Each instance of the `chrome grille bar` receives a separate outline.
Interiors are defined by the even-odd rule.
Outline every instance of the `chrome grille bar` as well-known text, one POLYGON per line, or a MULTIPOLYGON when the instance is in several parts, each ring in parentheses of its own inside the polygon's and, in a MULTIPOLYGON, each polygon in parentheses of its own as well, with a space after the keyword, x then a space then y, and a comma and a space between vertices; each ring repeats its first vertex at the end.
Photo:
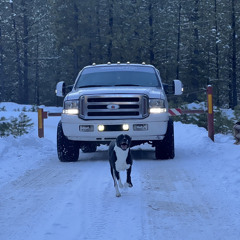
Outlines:
POLYGON ((93 95, 85 95, 80 98, 80 111, 79 117, 87 120, 92 119, 126 119, 133 118, 140 119, 144 118, 148 116, 148 98, 146 95, 132 94, 108 94, 99 96, 93 95))

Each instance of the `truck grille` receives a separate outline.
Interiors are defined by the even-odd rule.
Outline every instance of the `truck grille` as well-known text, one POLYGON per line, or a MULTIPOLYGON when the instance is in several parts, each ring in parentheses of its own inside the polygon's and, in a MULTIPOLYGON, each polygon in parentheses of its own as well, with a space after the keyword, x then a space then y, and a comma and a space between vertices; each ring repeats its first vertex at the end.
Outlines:
POLYGON ((148 116, 148 98, 146 95, 126 94, 111 95, 106 95, 101 96, 91 95, 80 96, 80 118, 85 119, 126 119, 133 118, 140 119, 144 118, 148 116))

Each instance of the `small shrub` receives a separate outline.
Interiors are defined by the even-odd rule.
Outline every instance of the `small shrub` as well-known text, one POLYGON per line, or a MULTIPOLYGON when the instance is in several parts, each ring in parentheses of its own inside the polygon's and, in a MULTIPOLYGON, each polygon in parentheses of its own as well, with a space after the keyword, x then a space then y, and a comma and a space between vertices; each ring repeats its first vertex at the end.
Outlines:
POLYGON ((33 126, 33 124, 28 116, 22 112, 18 117, 13 117, 9 119, 9 120, 3 117, 0 120, 0 137, 2 137, 12 135, 15 137, 24 135, 25 134, 29 133, 33 126))
POLYGON ((0 108, 0 111, 6 111, 6 107, 4 106, 0 108))
POLYGON ((10 134, 10 130, 11 124, 8 122, 6 122, 6 118, 5 117, 1 117, 0 120, 0 137, 7 136, 11 135, 10 134))
MULTIPOLYGON (((237 119, 229 119, 220 108, 214 108, 214 129, 215 133, 220 133, 225 134, 232 133, 232 129, 234 124, 236 120, 240 121, 240 106, 236 107, 234 113, 237 119)), ((200 127, 204 127, 206 129, 208 128, 208 124, 207 113, 205 114, 187 114, 179 116, 172 118, 176 121, 179 121, 183 123, 190 124, 194 124, 200 127)), ((183 109, 187 109, 187 105, 184 105, 179 108, 183 109)))
POLYGON ((23 112, 27 112, 27 108, 24 106, 22 109, 23 112))
POLYGON ((220 133, 225 134, 232 133, 232 129, 234 124, 234 121, 232 119, 228 119, 228 117, 222 113, 223 112, 219 109, 216 109, 214 113, 214 125, 215 133, 220 133))
POLYGON ((234 109, 234 113, 237 121, 240 121, 240 106, 236 106, 234 109))
POLYGON ((33 106, 27 111, 30 112, 37 112, 38 106, 35 105, 31 105, 33 106))

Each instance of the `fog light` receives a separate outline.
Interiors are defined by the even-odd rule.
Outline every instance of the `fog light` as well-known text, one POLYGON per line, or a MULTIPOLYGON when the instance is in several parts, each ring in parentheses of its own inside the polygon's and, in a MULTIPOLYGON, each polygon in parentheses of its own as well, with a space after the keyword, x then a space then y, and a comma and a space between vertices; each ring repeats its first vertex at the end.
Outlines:
POLYGON ((84 132, 93 132, 94 130, 94 126, 92 125, 80 125, 79 127, 79 131, 84 132))
POLYGON ((147 131, 148 129, 148 124, 134 124, 133 126, 133 130, 136 131, 147 131))
POLYGON ((123 123, 122 128, 124 131, 128 131, 129 129, 129 125, 128 124, 124 124, 123 123))
POLYGON ((103 132, 105 128, 104 125, 98 125, 98 131, 102 132, 102 130, 103 132))

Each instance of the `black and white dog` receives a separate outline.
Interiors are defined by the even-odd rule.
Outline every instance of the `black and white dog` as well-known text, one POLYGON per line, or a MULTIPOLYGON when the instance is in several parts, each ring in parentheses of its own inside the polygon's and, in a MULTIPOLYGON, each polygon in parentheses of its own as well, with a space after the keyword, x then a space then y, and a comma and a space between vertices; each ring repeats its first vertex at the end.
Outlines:
POLYGON ((132 159, 130 150, 131 138, 130 136, 121 134, 116 139, 116 141, 112 141, 109 146, 109 160, 111 171, 112 176, 114 181, 114 186, 116 190, 116 197, 120 197, 121 195, 118 186, 122 189, 123 185, 121 181, 120 174, 121 173, 118 172, 127 170, 127 179, 125 185, 129 187, 133 187, 133 185, 131 181, 131 177, 132 159))

